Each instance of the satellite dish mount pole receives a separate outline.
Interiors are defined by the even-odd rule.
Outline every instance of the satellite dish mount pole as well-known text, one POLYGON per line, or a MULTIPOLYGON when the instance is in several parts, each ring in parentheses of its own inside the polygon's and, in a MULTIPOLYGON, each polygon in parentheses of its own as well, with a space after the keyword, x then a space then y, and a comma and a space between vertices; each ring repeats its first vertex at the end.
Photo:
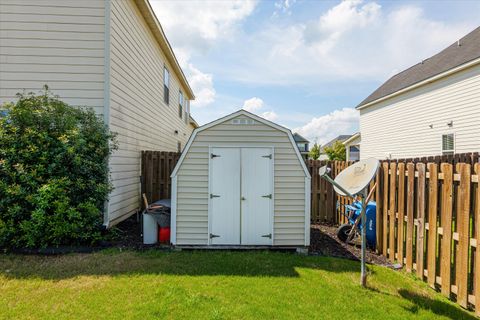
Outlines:
MULTIPOLYGON (((361 206, 360 220, 361 226, 361 280, 360 282, 363 287, 366 287, 367 281, 366 256, 366 208, 368 203, 373 195, 373 193, 377 186, 376 182, 368 193, 368 183, 364 183, 365 187, 359 191, 355 190, 357 192, 351 192, 336 181, 329 176, 331 170, 328 166, 324 166, 319 169, 319 175, 333 185, 337 190, 336 190, 340 195, 347 196, 355 200, 356 196, 360 196, 361 206)), ((373 172, 377 170, 378 165, 378 161, 374 160, 376 165, 373 172)), ((355 229, 356 222, 352 229, 352 232, 355 232, 354 227, 355 229)), ((373 176, 368 178, 370 179, 367 182, 371 180, 373 176)), ((365 163, 363 168, 367 167, 365 163)))

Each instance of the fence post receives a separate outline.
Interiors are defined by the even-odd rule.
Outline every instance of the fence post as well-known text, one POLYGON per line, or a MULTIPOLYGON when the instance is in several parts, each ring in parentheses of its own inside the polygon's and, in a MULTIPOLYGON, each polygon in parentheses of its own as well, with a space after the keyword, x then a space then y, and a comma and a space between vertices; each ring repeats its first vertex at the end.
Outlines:
POLYGON ((389 163, 384 161, 383 166, 383 202, 383 247, 383 254, 386 258, 387 257, 388 247, 388 206, 389 184, 389 163))

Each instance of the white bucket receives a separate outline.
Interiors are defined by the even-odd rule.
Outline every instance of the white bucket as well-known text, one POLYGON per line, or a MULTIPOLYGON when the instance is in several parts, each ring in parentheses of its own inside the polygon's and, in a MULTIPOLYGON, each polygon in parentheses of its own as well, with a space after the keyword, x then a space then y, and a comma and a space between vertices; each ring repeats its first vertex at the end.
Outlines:
POLYGON ((146 244, 156 244, 158 241, 158 227, 157 222, 154 216, 149 214, 144 213, 143 216, 143 243, 146 244))

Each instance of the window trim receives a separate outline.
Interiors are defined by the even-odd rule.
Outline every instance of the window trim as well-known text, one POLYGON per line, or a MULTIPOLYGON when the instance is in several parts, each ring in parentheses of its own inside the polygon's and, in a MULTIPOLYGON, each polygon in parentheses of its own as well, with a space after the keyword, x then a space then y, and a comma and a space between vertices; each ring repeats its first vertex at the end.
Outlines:
POLYGON ((178 114, 180 119, 184 118, 183 117, 184 103, 184 96, 180 88, 179 90, 179 99, 178 103, 179 107, 178 114))
POLYGON ((456 136, 454 132, 451 132, 447 133, 442 133, 441 136, 441 153, 442 155, 446 155, 455 154, 456 142, 456 136), (444 136, 449 136, 450 134, 453 138, 453 149, 444 149, 444 136))
POLYGON ((164 91, 163 89, 164 99, 164 103, 167 105, 169 105, 170 99, 169 100, 170 96, 170 72, 167 67, 168 66, 164 65, 163 81, 163 85, 164 91))

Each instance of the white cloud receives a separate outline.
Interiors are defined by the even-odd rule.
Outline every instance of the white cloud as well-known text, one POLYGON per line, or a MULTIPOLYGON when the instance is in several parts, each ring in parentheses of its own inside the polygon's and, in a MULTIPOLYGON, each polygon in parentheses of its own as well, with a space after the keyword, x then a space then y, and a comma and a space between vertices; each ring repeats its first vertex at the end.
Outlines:
POLYGON ((210 74, 203 73, 192 65, 193 64, 188 64, 187 71, 189 75, 189 82, 194 92, 196 97, 192 104, 193 107, 204 107, 214 102, 215 100, 216 92, 213 85, 213 76, 210 74))
POLYGON ((265 118, 267 120, 274 122, 279 118, 278 114, 273 111, 266 111, 261 114, 261 117, 265 118))
POLYGON ((149 0, 174 50, 176 56, 197 98, 192 103, 192 107, 204 107, 210 105, 215 101, 216 95, 213 79, 213 74, 203 72, 192 63, 192 56, 203 54, 219 39, 224 39, 234 33, 238 24, 252 13, 256 5, 256 1, 252 0, 220 1, 167 1, 149 0))
POLYGON ((237 63, 224 71, 230 79, 249 83, 273 85, 300 85, 306 87, 316 88, 323 83, 337 81, 373 81, 384 80, 395 70, 401 70, 419 62, 423 59, 436 53, 473 29, 473 22, 445 22, 432 19, 426 16, 422 8, 411 4, 397 6, 387 11, 374 1, 364 1, 357 0, 342 2, 319 15, 315 20, 288 24, 276 23, 272 19, 256 32, 236 41, 242 45, 226 47, 225 55, 233 57, 237 63))
POLYGON ((251 14, 257 5, 257 1, 251 0, 217 1, 167 1, 151 0, 150 2, 164 29, 169 39, 171 39, 174 47, 188 48, 191 51, 201 51, 207 49, 219 38, 225 38, 231 35, 239 23, 251 14))
POLYGON ((245 100, 243 104, 242 109, 254 113, 259 110, 263 107, 264 103, 262 99, 256 97, 252 97, 252 98, 245 100))
POLYGON ((291 13, 291 7, 295 4, 296 0, 279 0, 275 2, 274 5, 276 9, 273 14, 273 16, 278 16, 280 12, 281 13, 284 13, 290 15, 291 13))
POLYGON ((302 127, 294 129, 293 131, 298 133, 311 141, 316 141, 321 145, 342 134, 351 134, 358 131, 359 112, 353 108, 344 108, 339 110, 336 110, 326 115, 315 117, 309 122, 302 127))

